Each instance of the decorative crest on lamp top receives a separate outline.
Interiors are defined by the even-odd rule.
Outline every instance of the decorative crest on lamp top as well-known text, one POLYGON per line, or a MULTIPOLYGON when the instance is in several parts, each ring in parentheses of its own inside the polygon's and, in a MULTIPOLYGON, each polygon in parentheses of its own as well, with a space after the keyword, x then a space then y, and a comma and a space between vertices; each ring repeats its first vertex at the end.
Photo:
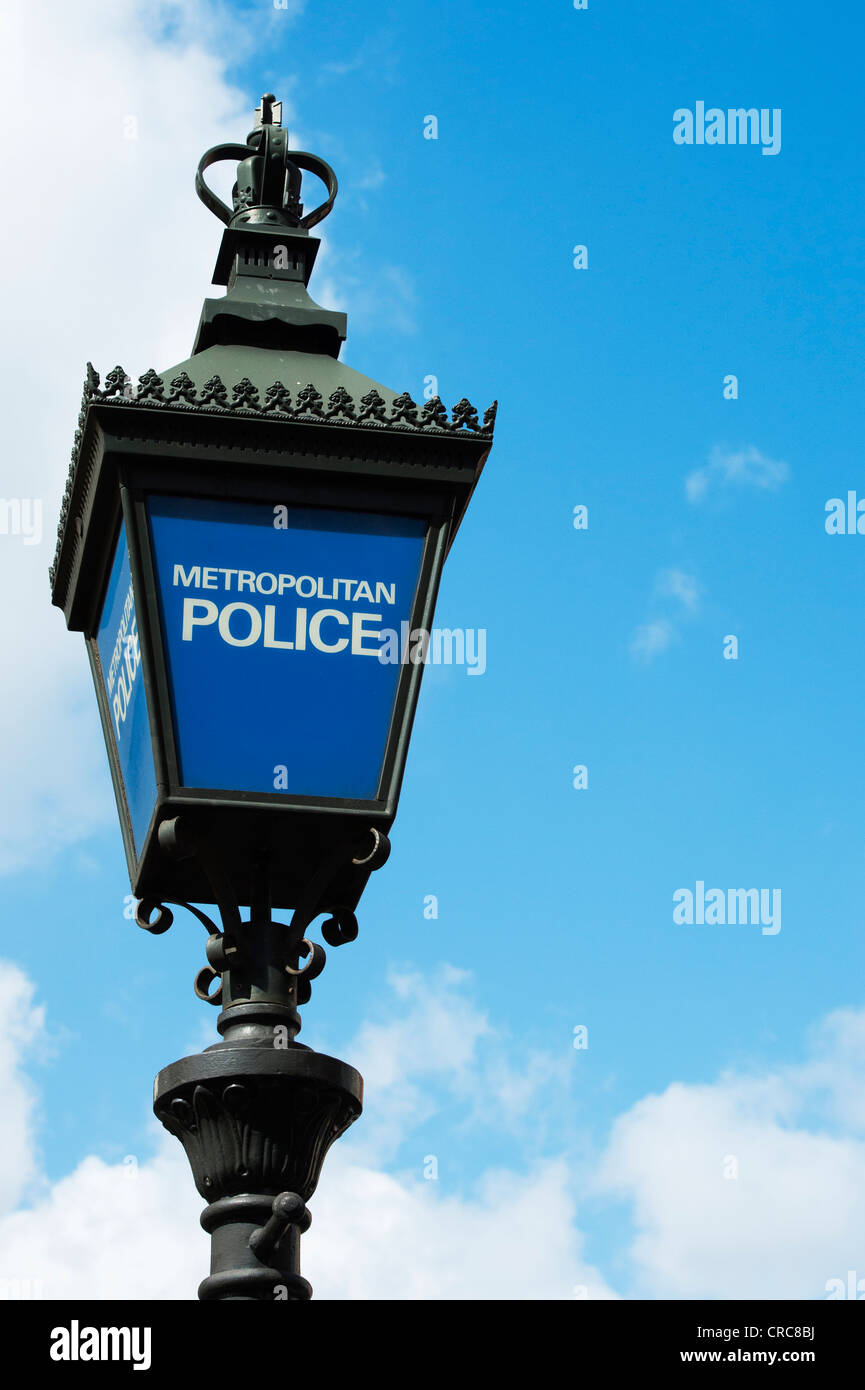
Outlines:
POLYGON ((266 93, 255 111, 255 123, 245 145, 230 143, 211 148, 201 157, 195 179, 196 192, 206 207, 231 228, 262 226, 271 229, 282 227, 309 229, 324 219, 332 209, 338 188, 337 178, 329 164, 318 156, 288 149, 288 131, 281 126, 282 105, 272 93, 266 93), (237 159, 237 179, 232 192, 232 208, 228 207, 204 181, 204 172, 216 162, 237 159), (328 195, 324 202, 305 215, 300 197, 303 171, 316 175, 324 183, 328 195))
POLYGON ((55 560, 48 573, 53 586, 55 582, 74 484, 78 470, 88 406, 93 403, 131 408, 144 407, 211 414, 253 416, 264 419, 276 417, 302 424, 348 425, 438 436, 492 438, 498 405, 496 400, 486 409, 480 422, 477 409, 464 397, 452 407, 451 417, 438 395, 419 406, 406 391, 394 397, 389 405, 374 387, 357 401, 343 388, 336 388, 326 401, 311 382, 296 392, 294 400, 285 385, 277 380, 262 395, 247 377, 231 387, 231 400, 226 385, 215 375, 198 389, 187 373, 161 376, 151 368, 140 377, 136 388, 122 366, 115 366, 106 376, 104 384, 92 364, 88 363, 66 486, 60 512, 55 560))

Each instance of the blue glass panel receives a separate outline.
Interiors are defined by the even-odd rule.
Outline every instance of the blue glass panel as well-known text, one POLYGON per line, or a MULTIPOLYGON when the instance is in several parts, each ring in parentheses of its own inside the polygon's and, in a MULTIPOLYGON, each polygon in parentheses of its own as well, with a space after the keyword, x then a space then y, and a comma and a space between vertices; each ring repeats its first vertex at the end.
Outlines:
POLYGON ((148 506, 182 785, 195 788, 365 799, 376 798, 401 665, 381 661, 382 633, 409 621, 418 580, 426 528, 421 519, 240 502, 154 496, 148 506))
POLYGON ((97 644, 111 727, 119 759, 136 850, 138 854, 155 805, 156 784, 149 723, 140 654, 136 613, 125 530, 122 525, 120 532, 97 635, 97 644))

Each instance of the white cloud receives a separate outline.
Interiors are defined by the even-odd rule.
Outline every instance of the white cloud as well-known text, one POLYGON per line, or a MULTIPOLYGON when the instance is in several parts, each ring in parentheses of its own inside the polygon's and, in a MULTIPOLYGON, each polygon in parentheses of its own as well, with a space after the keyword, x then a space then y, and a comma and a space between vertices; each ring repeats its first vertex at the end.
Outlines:
POLYGON ((87 1156, 70 1175, 55 1183, 40 1203, 0 1220, 0 1279, 38 1286, 44 1299, 117 1299, 150 1300, 195 1298, 199 1282, 209 1271, 209 1240, 197 1222, 203 1204, 196 1191, 181 1147, 166 1134, 155 1157, 139 1166, 111 1165, 94 1156, 87 1156))
POLYGON ((700 587, 695 577, 681 570, 673 568, 665 570, 659 575, 656 585, 656 593, 662 597, 670 597, 679 601, 688 612, 693 613, 698 609, 701 592, 700 587))
POLYGON ((375 329, 389 329, 399 334, 410 335, 417 332, 417 294, 414 278, 400 266, 387 265, 365 268, 361 273, 354 268, 356 257, 335 253, 332 261, 339 279, 339 293, 330 281, 320 284, 317 299, 327 307, 338 298, 344 308, 348 308, 355 331, 369 332, 375 329))
POLYGON ((446 967, 434 982, 415 972, 391 972, 388 983, 401 1006, 395 1017, 394 1002, 388 999, 387 1020, 364 1022, 351 1049, 353 1063, 364 1077, 367 1089, 376 1095, 377 1102, 371 1124, 365 1122, 360 1142, 367 1161, 378 1161, 391 1154, 408 1128, 418 1126, 436 1110, 428 1082, 447 1082, 456 1091, 464 1089, 475 1068, 478 1041, 490 1032, 487 1020, 458 992, 467 977, 452 967, 446 967))
POLYGON ((38 1091, 29 1074, 34 1062, 52 1059, 57 1031, 47 1032, 44 1007, 34 1004, 34 985, 15 964, 0 960, 0 1007, 5 1025, 0 1040, 0 1111, 3 1117, 3 1143, 0 1147, 0 1299, 19 1296, 53 1299, 158 1299, 192 1297, 209 1264, 208 1240, 197 1221, 202 1207, 181 1147, 153 1120, 154 1157, 140 1164, 131 1159, 112 1166, 90 1154, 70 1174, 51 1185, 39 1164, 39 1140, 42 1130, 38 1091))
POLYGON ((4 285, 5 333, 0 358, 6 440, 0 470, 0 497, 42 499, 45 537, 39 545, 24 545, 24 537, 0 533, 0 585, 8 599, 0 612, 0 646, 7 653, 0 702, 0 756, 7 784, 16 790, 0 804, 0 872, 18 868, 111 822, 115 812, 83 638, 65 632, 61 614, 50 607, 48 573, 87 357, 105 373, 119 360, 134 374, 180 360, 187 354, 218 245, 219 227, 193 196, 191 179, 203 149, 250 127, 249 100, 226 83, 222 23, 215 7, 178 0, 129 6, 101 0, 49 7, 11 0, 4 7, 0 48, 0 117, 8 148, 39 148, 41 161, 27 182, 28 224, 40 230, 22 241, 21 221, 7 215, 0 222, 0 250, 6 263, 23 268, 4 285))
POLYGON ((525 1173, 487 1171, 472 1198, 449 1196, 440 1182, 408 1179, 353 1166, 332 1152, 327 1161, 330 1167, 314 1200, 314 1225, 305 1240, 304 1269, 317 1297, 353 1299, 555 1299, 616 1297, 598 1271, 584 1260, 567 1166, 562 1160, 539 1164, 525 1173))
POLYGON ((616 1122, 597 1182, 598 1190, 630 1201, 636 1230, 629 1252, 636 1273, 635 1296, 702 1299, 825 1298, 827 1281, 845 1277, 850 1268, 865 1276, 865 1116, 861 1094, 862 1063, 865 1058, 865 1011, 846 1010, 830 1016, 817 1033, 813 1056, 804 1064, 761 1075, 724 1074, 714 1085, 673 1084, 662 1094, 644 1098, 616 1122))
POLYGON ((808 1092, 814 1102, 821 1102, 821 1109, 827 1121, 865 1136, 865 1090, 861 1081, 865 1073, 865 1010, 846 1008, 832 1012, 814 1028, 810 1036, 811 1056, 795 1073, 799 1090, 808 1092))
POLYGON ((354 177, 350 182, 349 187, 358 190, 377 190, 386 182, 387 176, 380 164, 376 160, 365 174, 354 177))
MULTIPOLYGON (((303 1268, 320 1298, 426 1299, 615 1297, 602 1272, 586 1260, 579 1219, 582 1202, 626 1201, 633 1215, 626 1251, 635 1274, 629 1294, 653 1298, 825 1298, 829 1280, 865 1275, 865 1111, 860 1084, 865 1055, 865 1010, 839 1009, 814 1029, 805 1061, 781 1068, 726 1073, 710 1085, 671 1084, 662 1094, 644 1097, 618 1118, 593 1174, 582 1161, 578 1173, 565 1155, 528 1161, 520 1169, 488 1168, 466 1193, 448 1185, 447 1153, 440 1154, 439 1180, 424 1180, 419 1163, 409 1172, 383 1171, 374 1153, 410 1137, 429 1109, 402 1102, 407 1088, 432 1085, 441 1115, 473 1096, 497 1065, 482 1052, 492 1046, 502 1063, 510 1048, 467 997, 467 976, 447 969, 430 979, 409 971, 395 976, 385 1017, 363 1027, 345 1054, 367 1071, 366 1114, 329 1154, 312 1207, 314 1224, 304 1241, 303 1268)), ((6 1126, 0 1185, 7 1206, 26 1192, 32 1205, 0 1217, 0 1280, 38 1281, 46 1298, 192 1298, 207 1269, 207 1241, 197 1224, 201 1204, 180 1146, 154 1124, 155 1155, 137 1165, 110 1165, 90 1155, 53 1186, 37 1174, 34 1093, 25 1071, 44 1038, 44 1018, 21 971, 4 963, 0 968, 0 995, 6 1030, 0 1049, 0 1077, 6 1126)), ((530 1068, 526 1120, 532 1129, 542 1108, 542 1068, 530 1068)), ((502 1071, 520 1083, 520 1070, 509 1060, 502 1071)))
POLYGON ((38 1175, 35 1129, 37 1096, 33 1084, 21 1065, 24 1056, 32 1056, 34 1048, 44 1029, 44 1010, 33 1003, 34 987, 21 970, 6 962, 0 962, 0 1012, 5 1022, 0 1036, 0 1094, 2 1098, 3 1142, 0 1146, 0 1215, 13 1209, 38 1175))
POLYGON ((675 634, 673 626, 668 620, 655 620, 639 627, 633 635, 629 648, 632 658, 642 662, 648 662, 671 646, 675 634))
MULTIPOLYGON (((670 568, 660 572, 656 579, 654 592, 656 597, 672 599, 678 604, 677 619, 684 615, 691 617, 699 610, 701 589, 695 577, 678 568, 670 568)), ((635 660, 646 665, 671 646, 678 636, 677 623, 667 618, 656 618, 637 628, 632 637, 629 646, 630 655, 635 660)))
MULTIPOLYGON (((563 1159, 534 1163, 524 1172, 487 1170, 469 1196, 449 1191, 446 1181, 379 1171, 363 1143, 350 1145, 343 1138, 328 1155, 321 1184, 311 1204, 314 1225, 303 1241, 302 1267, 319 1297, 388 1299, 613 1297, 601 1274, 584 1260, 572 1185, 563 1159)), ((44 1298, 190 1299, 208 1270, 208 1242, 197 1222, 202 1206, 180 1145, 155 1124, 156 1156, 136 1164, 110 1165, 91 1155, 52 1187, 43 1178, 38 1198, 28 1209, 12 1211, 0 1219, 0 1284, 38 1285, 44 1298)), ((405 1138, 427 1112, 403 1101, 419 1080, 438 1082, 450 1100, 464 1098, 476 1044, 489 1033, 489 1025, 464 996, 464 973, 446 968, 431 980, 409 971, 392 977, 398 1016, 365 1025, 346 1053, 366 1072, 366 1113, 359 1124, 373 1132, 372 1150, 405 1138)), ((0 997, 7 1029, 0 1059, 0 1075, 14 1121, 1 1175, 11 1199, 34 1179, 33 1108, 24 1068, 44 1021, 32 1003, 32 989, 19 970, 0 963, 0 997)))
POLYGON ((785 462, 773 460, 752 445, 743 448, 736 451, 716 446, 712 451, 708 463, 688 475, 685 481, 686 495, 691 502, 699 503, 713 490, 730 486, 754 488, 764 490, 778 490, 789 478, 789 468, 785 462))
POLYGON ((443 1092, 454 1123, 459 1102, 460 1123, 465 1127, 490 1125, 517 1134, 530 1114, 535 1133, 541 1128, 548 1109, 557 1110, 567 1085, 572 1058, 567 1048, 559 1058, 536 1050, 520 1050, 518 1066, 513 1063, 511 1040, 494 1026, 468 995, 470 975, 446 964, 431 976, 415 971, 392 971, 387 980, 392 995, 386 1000, 384 1021, 365 1021, 350 1047, 352 1062, 365 1078, 367 1090, 376 1097, 375 1109, 353 1133, 353 1145, 366 1161, 381 1163, 393 1155, 407 1132, 425 1122, 441 1108, 443 1092))

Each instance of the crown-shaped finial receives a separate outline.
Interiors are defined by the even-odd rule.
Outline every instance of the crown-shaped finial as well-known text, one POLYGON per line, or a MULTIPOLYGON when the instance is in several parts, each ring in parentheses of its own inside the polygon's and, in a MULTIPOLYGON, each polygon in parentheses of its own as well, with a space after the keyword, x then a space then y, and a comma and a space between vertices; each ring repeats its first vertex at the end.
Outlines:
POLYGON ((320 222, 332 209, 338 187, 335 173, 325 161, 308 153, 288 150, 288 131, 282 128, 282 102, 267 92, 254 112, 255 126, 247 137, 246 145, 225 144, 207 151, 200 161, 195 180, 196 192, 205 206, 230 227, 263 225, 272 228, 279 226, 308 229, 320 222), (223 203, 204 181, 204 171, 214 163, 229 159, 238 159, 237 178, 232 194, 232 209, 223 203), (300 198, 302 171, 312 173, 324 183, 328 192, 327 200, 304 216, 300 198))

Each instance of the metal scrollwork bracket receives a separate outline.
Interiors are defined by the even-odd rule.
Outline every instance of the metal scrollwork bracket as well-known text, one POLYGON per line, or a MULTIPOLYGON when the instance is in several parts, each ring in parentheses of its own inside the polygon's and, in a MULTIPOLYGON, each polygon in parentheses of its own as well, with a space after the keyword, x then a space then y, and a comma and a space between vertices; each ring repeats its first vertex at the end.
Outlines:
POLYGON ((325 941, 334 948, 355 940, 358 934, 358 924, 354 912, 347 908, 323 908, 321 904, 334 880, 350 865, 370 873, 384 865, 390 855, 390 843, 388 837, 378 829, 370 828, 371 843, 369 847, 359 846, 355 837, 338 844, 324 859, 310 879, 303 897, 294 912, 289 925, 287 945, 290 950, 296 949, 306 929, 323 910, 332 912, 327 921, 322 924, 322 935, 325 941))
MULTIPOLYGON (((188 835, 180 817, 161 823, 158 832, 159 844, 165 853, 176 859, 197 857, 213 889, 223 926, 222 931, 207 914, 186 901, 170 900, 174 906, 182 906, 201 922, 208 932, 206 951, 208 962, 196 975, 193 989, 197 997, 213 1005, 222 1004, 222 975, 243 951, 243 937, 240 910, 219 861, 204 842, 188 835), (220 982, 215 991, 210 988, 217 978, 220 982)), ((144 898, 137 904, 135 921, 138 926, 154 935, 164 934, 173 924, 174 915, 166 904, 154 898, 144 898)))
MULTIPOLYGON (((248 946, 243 929, 266 925, 270 931, 274 954, 285 973, 295 978, 298 1004, 309 1002, 312 980, 321 974, 327 959, 324 947, 306 937, 305 932, 319 914, 330 912, 320 931, 326 943, 335 948, 358 939, 357 917, 351 908, 326 905, 334 881, 350 867, 368 875, 386 863, 391 849, 387 835, 371 826, 369 844, 359 844, 355 835, 333 847, 312 874, 288 925, 272 920, 265 861, 260 866, 249 923, 242 923, 237 899, 214 851, 206 842, 190 834, 179 816, 159 826, 158 840, 165 853, 176 859, 196 857, 209 882, 220 913, 222 931, 206 913, 187 901, 166 900, 189 911, 208 930, 206 952, 208 964, 197 973, 193 988, 197 997, 215 1006, 223 1003, 222 976, 234 966, 244 961, 248 946)), ((135 923, 155 936, 169 930, 175 917, 164 901, 143 897, 136 906, 135 923)))

